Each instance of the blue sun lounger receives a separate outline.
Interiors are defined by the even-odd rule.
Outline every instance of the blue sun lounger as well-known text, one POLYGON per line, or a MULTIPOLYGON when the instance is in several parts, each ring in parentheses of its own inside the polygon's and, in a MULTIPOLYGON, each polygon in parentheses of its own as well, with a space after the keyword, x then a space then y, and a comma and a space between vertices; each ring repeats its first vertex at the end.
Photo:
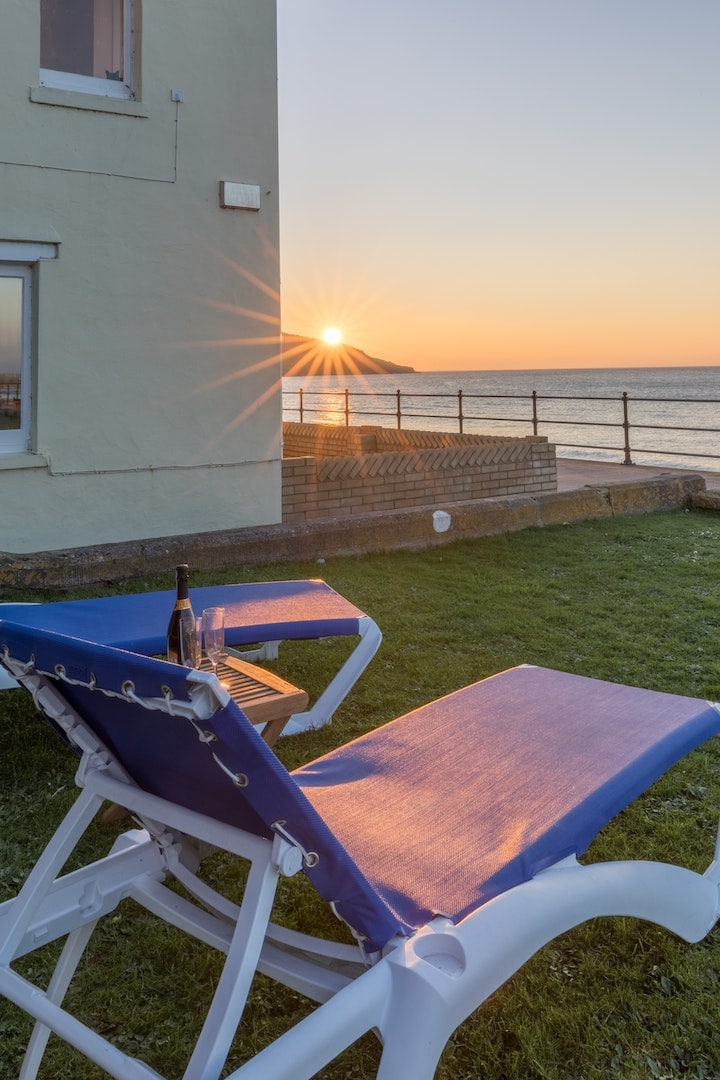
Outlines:
MULTIPOLYGON (((195 588, 189 592, 195 613, 200 614, 205 607, 222 606, 226 609, 226 640, 232 654, 248 659, 274 659, 282 640, 309 640, 338 637, 358 637, 359 642, 325 690, 306 712, 292 716, 283 733, 292 734, 328 724, 337 708, 372 659, 381 642, 381 632, 373 620, 320 579, 250 583, 195 588)), ((39 604, 0 604, 0 616, 39 629, 46 629, 151 656, 165 651, 167 623, 176 597, 173 591, 165 591, 39 604)), ((0 690, 14 683, 0 671, 0 690)))
POLYGON ((382 1041, 379 1080, 430 1080, 451 1032, 543 944, 588 918, 618 914, 655 921, 692 942, 707 934, 718 918, 720 870, 718 849, 706 874, 644 860, 582 866, 578 860, 599 830, 685 754, 720 731, 720 711, 708 702, 588 679, 532 666, 517 667, 437 700, 289 774, 212 675, 103 645, 0 621, 0 660, 81 757, 76 779, 81 792, 16 897, 0 905, 0 993, 37 1020, 21 1077, 35 1077, 51 1029, 120 1080, 155 1080, 162 1075, 109 1042, 85 1022, 94 1010, 76 997, 64 1008, 65 993, 97 922, 126 898, 227 955, 211 1005, 189 1043, 185 1080, 216 1080, 222 1070, 257 970, 320 1003, 313 1012, 230 1074, 235 1080, 299 1080, 310 1077, 366 1032, 374 1030, 382 1041), (278 878, 302 873, 353 934, 357 947, 315 939, 271 922, 278 878), (105 799, 128 807, 137 823, 100 860, 55 878, 105 799), (197 853, 208 844, 251 860, 242 905, 238 907, 203 882, 197 853), (49 988, 38 989, 10 967, 14 959, 68 935, 49 988), (183 886, 184 896, 164 883, 174 878, 183 886))

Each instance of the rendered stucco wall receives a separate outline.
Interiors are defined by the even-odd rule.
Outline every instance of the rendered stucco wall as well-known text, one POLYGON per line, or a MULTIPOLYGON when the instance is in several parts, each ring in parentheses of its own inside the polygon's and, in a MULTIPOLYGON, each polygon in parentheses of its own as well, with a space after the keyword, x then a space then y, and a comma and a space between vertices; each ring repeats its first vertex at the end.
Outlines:
POLYGON ((107 108, 83 95, 38 89, 39 2, 0 4, 0 240, 57 242, 58 258, 38 263, 36 278, 35 370, 33 439, 29 454, 0 456, 0 551, 27 552, 274 523, 281 520, 281 385, 280 381, 275 3, 271 0, 158 0, 144 3, 140 22, 141 74, 139 101, 107 108), (221 179, 259 186, 260 210, 222 210, 218 195, 221 179), (171 89, 181 89, 185 102, 171 101, 171 89))

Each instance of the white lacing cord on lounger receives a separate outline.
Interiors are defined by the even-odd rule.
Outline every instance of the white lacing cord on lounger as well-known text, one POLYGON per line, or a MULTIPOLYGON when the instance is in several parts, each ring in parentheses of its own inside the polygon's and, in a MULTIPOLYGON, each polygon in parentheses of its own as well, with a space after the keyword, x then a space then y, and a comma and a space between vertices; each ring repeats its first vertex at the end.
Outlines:
POLYGON ((270 825, 273 830, 301 853, 304 865, 309 868, 315 867, 319 862, 319 855, 315 852, 309 852, 283 827, 287 824, 285 820, 279 820, 270 825))
MULTIPOLYGON (((135 786, 130 774, 108 752, 97 740, 49 679, 48 675, 36 668, 34 655, 26 664, 10 657, 6 648, 3 655, 16 678, 22 683, 31 695, 40 712, 60 727, 69 741, 82 755, 76 778, 79 785, 83 787, 85 775, 91 770, 109 770, 114 777, 135 786)), ((66 677, 63 666, 57 665, 56 676, 68 682, 74 681, 66 677)))
POLYGON ((66 734, 79 749, 85 749, 77 737, 77 718, 62 696, 44 674, 36 668, 34 653, 27 662, 22 662, 9 655, 8 648, 3 648, 4 659, 13 675, 28 691, 40 712, 62 727, 66 734))
POLYGON ((329 907, 335 916, 349 931, 355 940, 359 949, 362 959, 366 966, 373 966, 382 958, 383 954, 381 950, 368 951, 366 947, 367 937, 359 933, 338 911, 336 901, 329 901, 329 907))
POLYGON ((4 663, 6 663, 12 674, 17 679, 32 674, 35 669, 35 658, 33 654, 27 662, 22 662, 11 656, 6 645, 3 649, 3 657, 4 663))
MULTIPOLYGON (((215 752, 212 752, 213 759, 218 766, 232 781, 238 787, 244 788, 248 786, 249 780, 246 774, 236 772, 225 765, 215 752)), ((203 728, 191 717, 187 718, 194 728, 200 742, 207 744, 217 741, 217 735, 211 731, 203 728)))
POLYGON ((156 710, 160 709, 167 712, 170 716, 181 715, 181 712, 176 712, 173 703, 173 695, 171 689, 165 685, 161 686, 162 699, 151 699, 143 698, 136 694, 134 684, 130 679, 122 683, 120 695, 113 694, 113 696, 119 696, 125 698, 142 707, 151 710, 156 710))
POLYGON ((83 686, 93 690, 98 689, 96 678, 93 672, 90 672, 90 678, 89 682, 73 679, 68 676, 64 665, 57 663, 54 669, 56 676, 62 681, 69 684, 83 686))
MULTIPOLYGON (((44 678, 56 679, 71 685, 80 686, 112 698, 129 701, 149 711, 158 711, 189 720, 193 725, 200 741, 207 744, 217 740, 217 736, 197 723, 197 712, 194 704, 174 699, 170 686, 160 685, 162 697, 147 698, 136 694, 133 680, 127 680, 122 683, 120 692, 98 686, 96 676, 91 671, 89 680, 70 678, 63 664, 57 663, 51 673, 37 668, 34 655, 25 663, 10 656, 8 649, 4 647, 3 656, 14 677, 25 684, 40 707, 48 707, 46 696, 50 689, 47 685, 34 685, 34 681, 44 678), (42 702, 38 700, 42 694, 42 702)), ((247 787, 248 776, 229 769, 214 752, 213 758, 220 769, 239 787, 247 787)), ((57 705, 62 709, 62 702, 57 705)))
POLYGON ((142 697, 136 693, 134 683, 128 679, 123 682, 119 691, 99 686, 95 675, 91 671, 89 680, 76 679, 69 676, 63 664, 59 663, 55 665, 52 671, 45 671, 37 667, 34 654, 26 663, 12 658, 6 646, 3 651, 4 659, 13 676, 19 681, 33 675, 43 676, 52 679, 57 679, 70 685, 80 686, 112 698, 131 701, 145 709, 165 712, 170 715, 183 717, 193 720, 198 714, 195 704, 174 698, 172 690, 169 686, 163 684, 160 688, 162 697, 142 697))
MULTIPOLYGON (((238 787, 243 788, 248 786, 249 780, 247 775, 243 773, 234 771, 224 764, 214 751, 211 751, 213 759, 218 766, 232 781, 238 787)), ((191 717, 186 717, 194 728, 200 742, 207 744, 217 741, 217 735, 211 731, 204 729, 191 717)))
MULTIPOLYGON (((52 672, 47 672, 35 667, 33 656, 30 661, 16 677, 34 672, 52 678, 56 678, 70 685, 80 686, 95 692, 99 692, 108 697, 129 701, 149 711, 162 711, 172 716, 184 717, 192 720, 197 714, 195 706, 191 703, 175 699, 171 688, 163 683, 160 687, 162 697, 142 697, 135 692, 135 684, 129 679, 123 682, 119 691, 99 686, 95 675, 91 671, 89 680, 76 679, 69 676, 63 664, 56 664, 52 672)), ((11 661, 12 668, 19 666, 16 661, 11 661)))
MULTIPOLYGON (((52 672, 45 672, 36 668, 34 655, 26 664, 11 658, 6 648, 3 653, 14 676, 25 679, 34 674, 58 679, 63 682, 100 692, 107 696, 123 700, 127 700, 148 710, 162 711, 172 716, 188 719, 195 729, 200 741, 207 744, 217 741, 217 736, 212 732, 202 727, 197 721, 197 713, 193 705, 173 698, 172 690, 166 685, 161 685, 162 698, 147 698, 136 694, 134 683, 130 680, 123 681, 120 692, 97 686, 96 676, 91 671, 89 681, 71 678, 62 664, 57 664, 52 672)), ((235 786, 242 788, 247 787, 249 782, 246 774, 232 770, 213 752, 212 756, 216 764, 232 781, 235 786)), ((306 856, 306 865, 314 865, 314 861, 308 862, 306 856)))

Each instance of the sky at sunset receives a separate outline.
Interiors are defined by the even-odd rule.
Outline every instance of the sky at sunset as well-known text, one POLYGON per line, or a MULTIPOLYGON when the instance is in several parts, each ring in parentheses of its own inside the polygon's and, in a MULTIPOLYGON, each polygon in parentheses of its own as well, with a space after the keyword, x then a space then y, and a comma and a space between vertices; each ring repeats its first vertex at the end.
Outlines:
POLYGON ((315 336, 337 326, 345 341, 381 358, 422 370, 720 363, 720 61, 720 0, 392 0, 278 0, 282 299, 284 331, 315 336))

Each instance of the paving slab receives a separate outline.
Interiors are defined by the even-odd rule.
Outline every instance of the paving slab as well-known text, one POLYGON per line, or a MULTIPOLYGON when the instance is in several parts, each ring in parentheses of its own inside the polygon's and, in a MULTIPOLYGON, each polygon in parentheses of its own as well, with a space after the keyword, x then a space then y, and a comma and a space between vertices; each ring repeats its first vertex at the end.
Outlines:
POLYGON ((669 477, 687 474, 700 475, 704 480, 707 491, 720 491, 720 471, 672 468, 665 466, 626 465, 621 463, 577 458, 557 457, 557 491, 572 491, 587 486, 604 486, 609 484, 632 483, 662 477, 669 477))

